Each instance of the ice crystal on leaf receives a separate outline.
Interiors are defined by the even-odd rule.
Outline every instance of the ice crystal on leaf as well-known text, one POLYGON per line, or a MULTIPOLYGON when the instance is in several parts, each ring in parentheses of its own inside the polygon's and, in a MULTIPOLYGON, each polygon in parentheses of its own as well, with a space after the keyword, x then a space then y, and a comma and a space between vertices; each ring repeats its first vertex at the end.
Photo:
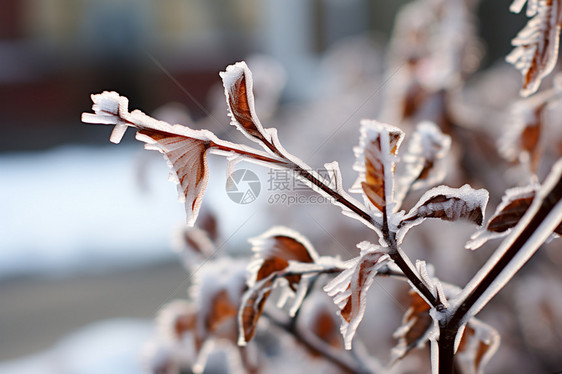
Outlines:
POLYGON ((136 139, 146 143, 145 149, 156 150, 162 153, 170 166, 170 179, 178 184, 179 200, 185 202, 188 225, 192 226, 195 222, 200 208, 209 176, 207 160, 207 154, 211 152, 228 156, 237 155, 244 159, 273 166, 283 164, 283 161, 278 158, 266 155, 256 150, 249 150, 243 146, 218 139, 213 133, 207 130, 194 130, 182 125, 172 125, 152 118, 138 110, 128 113, 128 100, 115 92, 105 92, 92 96, 94 114, 86 113, 82 114, 82 121, 87 123, 116 125, 111 136, 111 141, 117 143, 121 140, 127 127, 132 127, 138 129, 136 139))
POLYGON ((483 189, 475 190, 467 184, 459 188, 453 188, 446 186, 442 186, 436 187, 428 191, 422 196, 418 202, 403 218, 401 222, 400 229, 397 235, 400 241, 409 229, 414 226, 419 224, 428 218, 437 218, 448 221, 467 220, 477 225, 482 225, 485 211, 489 196, 487 191, 483 189))
POLYGON ((438 126, 428 120, 420 123, 416 126, 415 130, 409 138, 406 151, 401 157, 400 163, 402 173, 398 174, 396 180, 396 198, 397 202, 401 203, 409 191, 430 187, 440 182, 444 179, 446 172, 443 161, 449 151, 451 143, 451 138, 447 135, 442 133, 438 126))
POLYGON ((274 227, 258 237, 250 240, 254 254, 254 259, 247 268, 250 274, 247 284, 249 288, 243 296, 238 316, 240 331, 239 344, 244 344, 254 336, 258 321, 264 309, 266 302, 275 286, 283 288, 283 292, 279 301, 279 307, 283 306, 290 297, 294 300, 289 313, 293 316, 301 304, 309 285, 311 278, 326 267, 334 266, 334 259, 327 257, 319 257, 309 241, 304 237, 293 230, 283 227, 274 227))
POLYGON ((334 301, 340 309, 339 314, 341 318, 341 330, 344 340, 346 349, 351 349, 352 340, 359 324, 363 318, 366 307, 366 294, 373 282, 378 270, 389 261, 389 257, 381 247, 367 242, 362 242, 357 245, 361 251, 361 255, 345 262, 344 266, 345 270, 324 287, 328 295, 333 297, 334 301))
POLYGON ((456 357, 460 367, 464 373, 470 373, 479 374, 483 373, 483 369, 499 347, 500 341, 500 337, 497 331, 492 327, 473 317, 465 327, 462 332, 459 332, 460 338, 457 350, 456 357))
POLYGON ((244 61, 228 66, 225 72, 219 73, 223 81, 227 103, 229 110, 229 115, 232 119, 231 124, 238 128, 242 132, 251 140, 263 143, 266 142, 271 142, 271 135, 264 129, 257 116, 255 108, 255 102, 253 92, 253 84, 252 73, 244 61))
MULTIPOLYGON (((523 86, 521 90, 521 96, 528 96, 536 92, 543 78, 552 72, 557 62, 558 54, 560 31, 562 23, 562 12, 560 0, 535 0, 529 2, 527 6, 527 15, 532 17, 527 24, 512 41, 512 45, 516 48, 506 57, 506 61, 514 65, 523 74, 523 86)), ((518 12, 522 9, 524 1, 516 0, 512 5, 511 9, 518 12)))
POLYGON ((380 211, 393 201, 394 175, 394 167, 398 150, 403 138, 404 134, 401 130, 395 127, 372 120, 365 120, 361 122, 361 130, 360 145, 354 149, 357 159, 357 161, 354 167, 359 173, 359 177, 352 188, 351 192, 362 192, 369 203, 380 211))
MULTIPOLYGON (((483 229, 478 231, 471 236, 471 240, 466 244, 466 248, 474 250, 486 243, 489 239, 504 237, 508 235, 521 219, 530 207, 541 185, 534 183, 524 187, 517 187, 506 190, 501 202, 497 207, 495 212, 483 229)), ((562 235, 562 222, 554 231, 556 235, 562 235)))

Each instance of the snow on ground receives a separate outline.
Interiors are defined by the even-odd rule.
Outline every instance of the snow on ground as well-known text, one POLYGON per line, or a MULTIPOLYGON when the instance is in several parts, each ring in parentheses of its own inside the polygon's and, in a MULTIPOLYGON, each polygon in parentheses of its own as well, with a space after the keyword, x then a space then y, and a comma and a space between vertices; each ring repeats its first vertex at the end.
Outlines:
POLYGON ((31 356, 4 362, 0 362, 0 374, 72 374, 76 373, 85 374, 104 374, 108 373, 135 374, 144 373, 141 354, 144 345, 153 331, 153 324, 151 320, 133 319, 114 319, 94 323, 63 339, 47 351, 31 356))
MULTIPOLYGON (((176 185, 168 181, 168 168, 159 153, 143 151, 139 144, 93 148, 79 147, 67 147, 41 152, 6 154, 0 155, 0 278, 25 274, 56 275, 71 275, 145 264, 175 258, 169 244, 173 231, 185 223, 184 206, 177 201, 176 185), (144 171, 147 187, 144 191, 139 185, 138 173, 144 171)), ((221 230, 227 243, 222 249, 247 246, 246 239, 262 232, 268 227, 268 220, 264 213, 267 198, 264 193, 255 202, 245 205, 236 204, 229 199, 225 191, 226 176, 224 159, 210 155, 211 178, 203 203, 203 208, 221 212, 221 230)), ((237 168, 250 168, 258 174, 262 182, 262 191, 265 183, 266 168, 241 163, 237 168)))

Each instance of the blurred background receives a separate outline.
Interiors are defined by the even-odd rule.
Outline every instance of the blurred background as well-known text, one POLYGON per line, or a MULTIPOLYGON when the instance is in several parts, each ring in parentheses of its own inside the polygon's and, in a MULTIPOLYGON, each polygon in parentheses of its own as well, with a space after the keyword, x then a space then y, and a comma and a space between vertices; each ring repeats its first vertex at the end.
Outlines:
MULTIPOLYGON (((385 75, 387 46, 396 13, 406 0, 112 0, 0 0, 0 373, 141 373, 139 351, 152 332, 152 319, 163 303, 185 296, 190 279, 172 248, 173 233, 186 222, 182 205, 177 202, 174 184, 167 182, 167 167, 159 155, 145 154, 129 133, 121 147, 108 144, 110 128, 81 124, 80 114, 91 110, 90 94, 112 89, 129 98, 131 108, 171 121, 213 130, 222 137, 240 141, 234 129, 229 127, 219 74, 227 65, 246 58, 255 75, 258 108, 270 125, 277 126, 286 147, 316 167, 334 159, 339 160, 349 185, 353 180, 351 147, 356 144, 360 118, 375 118, 380 111, 382 89, 391 76, 385 75), (295 131, 300 127, 309 128, 306 136, 295 131)), ((226 248, 246 248, 246 240, 288 217, 297 225, 312 225, 306 217, 271 215, 265 197, 247 206, 236 205, 226 197, 220 172, 212 178, 203 207, 218 212, 226 248)), ((477 27, 485 52, 480 69, 496 65, 510 49, 510 40, 525 23, 525 17, 508 13, 509 0, 481 0, 477 10, 477 27)), ((265 187, 267 172, 256 168, 265 187)), ((318 215, 318 225, 331 225, 318 215)), ((322 226, 309 236, 322 236, 322 226)))

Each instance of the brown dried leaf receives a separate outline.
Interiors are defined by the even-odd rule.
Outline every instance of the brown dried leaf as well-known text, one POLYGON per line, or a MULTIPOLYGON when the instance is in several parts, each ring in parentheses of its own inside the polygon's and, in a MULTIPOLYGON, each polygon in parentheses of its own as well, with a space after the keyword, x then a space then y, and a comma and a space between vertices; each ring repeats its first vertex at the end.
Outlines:
POLYGON ((205 324, 208 332, 214 332, 224 321, 229 319, 235 317, 237 313, 237 306, 232 304, 229 298, 228 292, 226 290, 222 290, 215 294, 211 304, 211 308, 210 313, 206 314, 205 324))
POLYGON ((254 104, 253 87, 252 74, 245 62, 238 62, 238 63, 228 66, 225 72, 221 72, 220 75, 223 80, 227 102, 229 109, 229 114, 232 119, 232 124, 234 125, 252 140, 258 140, 265 143, 269 143, 271 139, 269 135, 264 129, 256 115, 254 104))
POLYGON ((346 349, 351 349, 352 341, 356 330, 364 315, 366 307, 366 295, 368 290, 372 284, 379 269, 387 263, 389 256, 382 251, 380 251, 380 247, 367 242, 362 242, 357 245, 361 250, 361 255, 346 262, 345 265, 346 269, 324 287, 324 291, 334 299, 334 303, 339 307, 341 319, 341 332, 343 336, 346 349))
POLYGON ((521 71, 523 78, 523 86, 521 90, 521 96, 528 96, 536 92, 543 78, 549 74, 554 68, 557 61, 559 44, 559 40, 562 18, 562 10, 559 0, 541 0, 536 3, 537 8, 534 12, 536 14, 518 34, 512 41, 512 45, 516 48, 506 57, 506 61, 513 64, 517 69, 521 71))
POLYGON ((170 337, 175 340, 181 340, 184 334, 191 331, 194 331, 197 319, 197 311, 194 304, 191 303, 186 300, 174 300, 160 309, 156 318, 158 330, 163 336, 170 337))
POLYGON ((456 354, 456 359, 463 372, 472 373, 482 373, 484 367, 488 361, 495 352, 499 344, 500 337, 496 330, 476 319, 472 318, 464 329, 456 354))
POLYGON ((247 262, 242 259, 226 258, 222 257, 208 262, 209 266, 198 267, 195 278, 189 292, 197 309, 197 317, 195 335, 195 347, 198 352, 209 338, 220 338, 229 340, 235 345, 237 341, 238 333, 236 316, 240 300, 246 288, 246 272, 247 262))
MULTIPOLYGON (((355 151, 358 159, 355 169, 360 172, 359 180, 362 191, 367 198, 380 212, 391 201, 386 201, 393 189, 394 159, 396 155, 404 134, 400 129, 392 126, 374 121, 362 121, 360 145, 355 151)), ((360 191, 356 188, 351 189, 355 192, 360 191)))
POLYGON ((241 333, 240 342, 244 343, 248 341, 254 336, 258 321, 263 311, 266 302, 276 281, 280 277, 285 279, 294 294, 301 285, 302 276, 298 274, 282 274, 289 266, 289 261, 304 263, 315 263, 318 257, 316 253, 308 241, 299 234, 286 228, 276 227, 269 230, 259 237, 251 240, 255 257, 250 269, 254 271, 255 277, 249 281, 250 288, 244 296, 239 312, 239 321, 241 333))
POLYGON ((401 359, 410 351, 415 348, 423 345, 427 340, 431 329, 433 325, 433 321, 429 313, 431 308, 419 294, 413 290, 409 290, 410 302, 410 306, 405 314, 401 325, 393 335, 398 341, 397 347, 393 348, 393 355, 394 359, 401 359))
POLYGON ((147 143, 147 149, 155 149, 163 153, 169 164, 177 180, 181 200, 185 201, 188 224, 192 226, 197 217, 208 180, 209 174, 206 153, 210 146, 209 142, 204 140, 160 132, 148 129, 144 130, 139 130, 137 137, 138 139, 147 143))
POLYGON ((430 187, 441 182, 444 178, 446 174, 443 161, 449 151, 451 143, 451 138, 447 135, 441 132, 440 128, 432 122, 425 121, 418 124, 415 130, 410 137, 405 154, 401 156, 401 162, 397 171, 396 190, 396 199, 400 204, 410 191, 430 187))
POLYGON ((138 110, 128 112, 128 99, 115 92, 105 92, 98 94, 92 95, 94 113, 82 113, 82 121, 87 123, 111 125, 115 126, 110 140, 115 143, 119 143, 122 138, 127 127, 137 128, 137 140, 147 142, 146 148, 160 151, 167 159, 172 170, 170 175, 178 184, 180 200, 185 200, 188 226, 193 226, 199 210, 208 178, 208 172, 206 155, 208 151, 219 154, 229 156, 238 155, 238 157, 258 163, 271 164, 285 164, 284 160, 275 156, 269 156, 262 152, 218 139, 213 133, 207 130, 193 130, 188 127, 179 125, 173 125, 150 117, 138 110))
MULTIPOLYGON (((471 241, 468 242, 466 247, 473 250, 478 248, 490 239, 501 237, 508 235, 510 229, 514 228, 530 207, 534 199, 536 192, 541 186, 537 184, 533 184, 523 187, 517 187, 506 190, 501 202, 496 209, 495 213, 489 220, 485 228, 477 232, 471 236, 471 241)), ((554 231, 557 235, 562 235, 562 223, 554 231)))
POLYGON ((504 232, 516 225, 526 212, 530 206, 535 196, 535 190, 527 196, 517 198, 513 196, 513 199, 506 202, 507 204, 499 209, 489 221, 486 227, 487 230, 493 232, 504 232))
POLYGON ((552 90, 535 95, 531 98, 519 101, 513 107, 513 122, 499 141, 500 151, 503 157, 512 162, 516 161, 530 165, 529 169, 532 173, 536 174, 542 153, 541 140, 541 134, 543 127, 543 119, 545 110, 550 102, 553 98, 552 90))
POLYGON ((325 309, 326 310, 319 311, 313 324, 310 328, 311 332, 317 336, 321 340, 331 346, 339 349, 343 348, 340 332, 339 334, 339 325, 334 317, 336 315, 330 311, 325 309))
POLYGON ((402 240, 406 232, 412 227, 420 223, 427 218, 437 218, 448 221, 467 220, 478 225, 482 225, 485 209, 488 199, 488 193, 485 189, 474 190, 469 185, 465 185, 460 188, 453 188, 445 186, 439 186, 428 191, 422 196, 418 202, 401 221, 400 230, 397 236, 400 242, 402 240))

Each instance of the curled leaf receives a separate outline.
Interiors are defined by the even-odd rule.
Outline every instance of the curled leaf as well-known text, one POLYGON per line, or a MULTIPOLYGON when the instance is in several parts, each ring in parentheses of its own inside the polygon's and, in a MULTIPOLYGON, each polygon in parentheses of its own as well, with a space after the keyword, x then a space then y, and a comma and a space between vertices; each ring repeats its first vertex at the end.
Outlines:
POLYGON ((195 341, 198 352, 210 336, 214 336, 226 338, 235 344, 237 340, 237 334, 236 317, 241 297, 246 287, 245 283, 246 267, 245 261, 223 258, 213 261, 212 266, 200 267, 196 281, 190 291, 193 299, 197 301, 197 319, 195 341))
POLYGON ((527 4, 527 9, 526 14, 529 18, 533 16, 537 13, 539 5, 539 0, 514 0, 510 6, 510 11, 514 13, 520 13, 524 5, 527 4))
POLYGON ((512 108, 511 115, 513 122, 499 141, 499 150, 503 157, 512 162, 515 161, 528 165, 531 172, 536 173, 542 152, 540 139, 544 126, 544 118, 545 110, 552 99, 556 97, 553 89, 548 92, 542 92, 530 98, 517 102, 512 108))
POLYGON ((379 268, 387 264, 389 257, 379 246, 366 242, 362 242, 357 245, 361 250, 361 254, 357 257, 345 262, 344 266, 346 269, 324 287, 324 291, 334 299, 334 303, 340 308, 339 314, 341 318, 341 325, 340 329, 344 339, 346 349, 351 349, 351 344, 356 330, 364 315, 366 307, 366 294, 373 282, 379 268))
POLYGON ((471 373, 478 374, 483 373, 483 369, 493 355, 496 351, 500 343, 500 336, 495 329, 475 318, 471 318, 462 332, 455 359, 463 373, 471 373))
POLYGON ((254 259, 248 268, 252 275, 248 281, 249 288, 244 295, 238 314, 238 318, 240 331, 239 344, 244 344, 254 336, 258 321, 265 307, 265 303, 274 287, 278 285, 287 284, 281 302, 286 301, 288 297, 294 297, 291 313, 294 314, 301 303, 308 285, 309 275, 302 275, 297 272, 291 272, 291 264, 295 263, 302 264, 313 264, 318 260, 318 256, 309 241, 298 233, 285 227, 274 227, 258 237, 250 240, 253 246, 254 259))
POLYGON ((214 134, 207 130, 193 130, 188 127, 179 125, 172 125, 155 119, 138 110, 128 112, 128 100, 117 93, 107 91, 100 94, 92 95, 94 113, 84 113, 81 120, 87 123, 116 125, 111 137, 112 142, 119 143, 127 127, 132 127, 138 130, 136 139, 147 143, 146 148, 159 151, 163 153, 171 169, 170 179, 177 183, 180 201, 184 201, 186 206, 187 220, 188 225, 192 226, 197 217, 209 176, 206 154, 210 152, 230 156, 237 154, 247 160, 272 166, 278 166, 285 163, 280 158, 268 156, 264 153, 218 139, 214 134))
POLYGON ((197 311, 194 304, 186 300, 174 300, 160 309, 156 318, 156 323, 158 331, 161 335, 170 339, 178 341, 182 339, 183 335, 188 332, 193 332, 195 329, 197 318, 197 311))
POLYGON ((271 136, 263 127, 258 118, 255 109, 255 105, 253 91, 253 83, 252 74, 246 63, 242 61, 227 67, 225 72, 219 74, 223 81, 227 103, 229 110, 229 115, 232 119, 231 124, 235 126, 246 135, 249 139, 263 143, 271 143, 271 136))
MULTIPOLYGON (((493 215, 489 220, 485 228, 476 232, 471 236, 471 240, 467 243, 466 248, 474 250, 478 248, 492 238, 498 238, 507 236, 525 214, 531 205, 540 186, 537 184, 532 184, 524 187, 517 187, 506 190, 501 202, 493 215)), ((557 235, 562 235, 562 223, 554 231, 557 235)))
POLYGON ((361 123, 361 134, 359 147, 354 148, 357 159, 354 169, 359 172, 359 177, 352 188, 351 192, 362 192, 368 201, 376 208, 381 211, 388 204, 392 202, 394 171, 394 166, 397 153, 403 138, 404 134, 401 130, 395 127, 372 120, 363 120, 361 123))
MULTIPOLYGON (((526 97, 536 92, 543 78, 550 74, 556 65, 558 54, 560 30, 562 21, 562 11, 559 0, 540 0, 529 3, 527 10, 528 15, 534 15, 527 24, 517 35, 512 41, 512 45, 516 48, 506 57, 506 61, 514 65, 517 69, 521 71, 523 78, 523 85, 521 91, 521 95, 526 97)), ((516 1, 512 6, 512 10, 520 11, 523 5, 523 1, 516 1)))
POLYGON ((448 221, 467 220, 477 225, 482 225, 486 206, 488 201, 488 192, 484 189, 475 190, 467 184, 459 188, 453 188, 446 186, 438 186, 424 193, 416 205, 402 219, 397 236, 400 242, 408 230, 412 227, 419 224, 428 218, 437 218, 448 221))
POLYGON ((201 205, 206 186, 208 182, 209 174, 207 159, 207 151, 210 146, 209 140, 204 140, 182 136, 167 135, 162 133, 150 130, 140 130, 135 138, 148 144, 144 148, 151 150, 158 150, 164 155, 172 171, 170 175, 171 179, 178 184, 178 188, 179 198, 181 202, 185 202, 188 225, 192 226, 194 224, 201 205))
POLYGON ((409 138, 408 146, 406 152, 401 157, 402 172, 397 178, 396 199, 399 203, 405 198, 409 191, 429 187, 441 182, 444 179, 446 172, 442 161, 449 152, 451 143, 451 138, 447 135, 442 133, 438 126, 429 121, 425 121, 418 124, 415 130, 409 138))
POLYGON ((429 313, 431 308, 423 298, 413 290, 409 290, 410 302, 410 306, 403 317, 402 324, 393 334, 394 338, 398 339, 398 344, 392 350, 393 360, 398 360, 402 358, 413 349, 423 346, 428 339, 430 333, 433 325, 433 321, 429 313))

